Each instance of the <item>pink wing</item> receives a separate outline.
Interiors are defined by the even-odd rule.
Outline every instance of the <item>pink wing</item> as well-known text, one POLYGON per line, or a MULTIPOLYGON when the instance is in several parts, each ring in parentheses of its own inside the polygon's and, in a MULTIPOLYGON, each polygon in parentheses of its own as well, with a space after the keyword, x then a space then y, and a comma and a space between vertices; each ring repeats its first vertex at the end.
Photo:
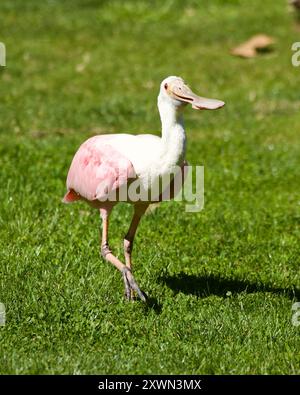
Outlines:
POLYGON ((68 191, 63 200, 66 204, 78 200, 82 197, 90 201, 104 199, 113 191, 119 188, 123 185, 130 179, 135 178, 136 176, 132 163, 122 154, 110 145, 106 136, 96 136, 89 139, 81 145, 74 157, 69 170, 67 180, 67 187, 68 191))

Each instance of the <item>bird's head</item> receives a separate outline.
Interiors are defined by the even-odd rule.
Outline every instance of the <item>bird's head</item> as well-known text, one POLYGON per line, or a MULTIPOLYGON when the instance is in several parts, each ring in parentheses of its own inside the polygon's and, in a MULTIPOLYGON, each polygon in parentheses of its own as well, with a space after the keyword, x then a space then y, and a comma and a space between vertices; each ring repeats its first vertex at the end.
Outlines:
POLYGON ((182 78, 174 76, 170 76, 163 80, 160 86, 160 92, 158 98, 158 102, 170 103, 172 105, 177 108, 180 108, 184 106, 188 103, 191 104, 193 109, 199 110, 206 109, 210 110, 214 110, 223 107, 225 103, 220 100, 204 98, 197 95, 192 91, 182 78))

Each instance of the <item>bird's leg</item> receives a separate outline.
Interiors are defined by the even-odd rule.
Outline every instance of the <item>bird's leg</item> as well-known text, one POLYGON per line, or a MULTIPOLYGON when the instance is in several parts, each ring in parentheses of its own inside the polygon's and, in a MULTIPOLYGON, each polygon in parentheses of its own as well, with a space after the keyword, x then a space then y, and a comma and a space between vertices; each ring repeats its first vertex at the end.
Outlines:
POLYGON ((100 214, 102 218, 103 227, 102 228, 102 236, 101 249, 101 253, 104 258, 111 263, 122 273, 124 281, 125 287, 125 292, 127 299, 131 299, 131 290, 135 290, 140 298, 144 301, 146 300, 144 295, 138 286, 131 272, 131 269, 122 263, 117 257, 113 255, 109 247, 108 240, 108 236, 109 214, 108 210, 100 209, 100 214))
MULTIPOLYGON (((149 205, 142 205, 140 206, 135 206, 134 213, 129 229, 124 239, 124 251, 126 266, 131 272, 132 274, 132 269, 131 252, 132 254, 133 243, 136 232, 138 226, 142 216, 146 210, 148 206, 149 205)), ((132 288, 130 293, 129 298, 133 299, 134 295, 134 288, 133 290, 132 288)), ((125 296, 128 298, 128 295, 125 296)))

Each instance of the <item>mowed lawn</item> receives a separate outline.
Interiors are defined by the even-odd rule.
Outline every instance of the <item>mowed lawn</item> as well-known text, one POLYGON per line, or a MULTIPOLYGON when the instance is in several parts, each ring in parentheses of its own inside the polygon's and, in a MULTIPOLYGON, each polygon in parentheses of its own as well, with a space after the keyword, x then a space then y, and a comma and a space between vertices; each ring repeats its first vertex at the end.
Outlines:
MULTIPOLYGON (((300 374, 300 327, 292 325, 292 304, 300 298, 300 178, 300 69, 291 65, 291 44, 299 39, 299 27, 285 0, 195 1, 165 1, 27 0, 0 0, 0 41, 6 44, 7 65, 0 70, 0 300, 6 307, 6 325, 0 328, 0 373, 5 374, 126 374, 130 373, 259 374, 300 374), (60 203, 65 191, 65 180, 72 157, 81 142, 95 134, 119 132, 160 134, 160 124, 156 103, 160 81, 168 75, 181 75, 198 94, 225 100, 226 107, 218 112, 186 110, 187 158, 191 164, 205 166, 205 208, 200 213, 186 213, 184 202, 165 203, 143 219, 137 234, 133 256, 137 282, 151 296, 148 306, 139 301, 128 303, 123 300, 123 282, 119 272, 99 256, 100 219, 97 212, 82 203, 67 206, 60 203), (269 34, 276 39, 274 50, 248 60, 230 56, 230 49, 257 33, 269 34)), ((123 258, 122 240, 131 220, 132 208, 122 203, 112 213, 110 243, 117 255, 123 258)))

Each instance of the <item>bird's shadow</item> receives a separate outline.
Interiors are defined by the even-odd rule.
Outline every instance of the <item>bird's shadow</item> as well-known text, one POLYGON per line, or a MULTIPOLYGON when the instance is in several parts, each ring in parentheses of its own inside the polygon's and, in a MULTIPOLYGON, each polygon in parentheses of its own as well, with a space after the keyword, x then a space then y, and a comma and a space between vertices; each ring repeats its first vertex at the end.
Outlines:
POLYGON ((165 275, 160 277, 160 281, 164 283, 176 293, 180 293, 181 292, 188 295, 194 295, 203 298, 211 295, 215 295, 224 297, 232 294, 246 293, 269 292, 275 294, 283 294, 287 296, 291 299, 300 299, 300 290, 296 288, 287 288, 275 287, 267 285, 254 283, 246 280, 232 279, 228 279, 213 275, 203 276, 189 275, 184 273, 180 273, 176 275, 165 275))
POLYGON ((162 310, 162 306, 155 297, 149 296, 147 296, 146 302, 144 305, 144 307, 145 311, 150 312, 148 311, 153 311, 157 314, 159 315, 160 314, 162 310))

